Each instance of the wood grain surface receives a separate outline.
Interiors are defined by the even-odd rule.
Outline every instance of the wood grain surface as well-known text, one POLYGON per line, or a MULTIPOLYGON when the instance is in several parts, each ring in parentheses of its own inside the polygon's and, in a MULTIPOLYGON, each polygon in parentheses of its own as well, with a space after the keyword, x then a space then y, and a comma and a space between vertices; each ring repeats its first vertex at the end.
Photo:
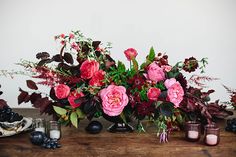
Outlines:
MULTIPOLYGON (((8 137, 0 138, 0 157, 49 157, 53 156, 60 157, 127 157, 160 157, 165 156, 176 157, 236 157, 236 134, 224 131, 225 121, 221 121, 220 124, 222 128, 221 131, 220 144, 216 146, 205 146, 202 140, 203 134, 199 142, 187 142, 184 138, 184 132, 173 132, 170 137, 169 143, 164 144, 160 144, 159 140, 156 136, 154 128, 150 127, 147 129, 147 133, 142 133, 140 134, 136 132, 132 133, 110 133, 105 130, 111 123, 107 122, 102 119, 98 119, 103 123, 104 128, 102 132, 94 135, 86 133, 84 129, 88 123, 88 121, 82 121, 80 124, 78 129, 71 127, 62 127, 62 137, 60 141, 63 147, 53 150, 45 149, 35 145, 32 145, 29 139, 29 132, 22 133, 14 136, 8 137)), ((35 109, 15 109, 15 111, 23 115, 33 117, 40 117, 39 112, 35 109)), ((49 117, 41 116, 47 119, 51 119, 49 117)))

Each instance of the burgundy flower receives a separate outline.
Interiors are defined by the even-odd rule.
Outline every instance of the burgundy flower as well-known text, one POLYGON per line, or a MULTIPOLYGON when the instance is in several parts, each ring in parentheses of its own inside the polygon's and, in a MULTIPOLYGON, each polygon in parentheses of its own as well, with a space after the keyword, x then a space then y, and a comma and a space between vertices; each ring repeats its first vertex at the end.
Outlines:
POLYGON ((185 59, 183 68, 185 71, 191 73, 189 72, 194 72, 198 67, 198 61, 195 59, 197 58, 191 57, 187 59, 185 59))
POLYGON ((127 81, 129 82, 127 83, 132 84, 132 88, 138 88, 140 91, 142 87, 145 83, 145 80, 143 76, 139 75, 135 75, 135 76, 127 81))
POLYGON ((137 109, 138 115, 145 116, 149 115, 154 112, 155 109, 153 105, 152 104, 153 101, 148 101, 150 102, 143 102, 139 104, 137 104, 137 109))

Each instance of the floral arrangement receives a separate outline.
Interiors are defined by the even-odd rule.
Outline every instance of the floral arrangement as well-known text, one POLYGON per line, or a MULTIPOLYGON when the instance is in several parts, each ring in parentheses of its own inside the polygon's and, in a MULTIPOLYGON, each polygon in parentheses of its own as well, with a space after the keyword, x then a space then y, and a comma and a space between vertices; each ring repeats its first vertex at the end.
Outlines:
POLYGON ((30 92, 21 89, 18 98, 18 103, 27 102, 31 102, 33 106, 40 109, 41 113, 46 113, 52 115, 56 118, 63 124, 78 127, 79 121, 85 118, 91 119, 94 117, 115 118, 120 119, 125 123, 135 120, 137 124, 138 131, 145 131, 142 121, 147 120, 156 125, 157 133, 160 137, 160 142, 167 142, 169 132, 180 129, 183 124, 186 120, 196 120, 205 123, 211 123, 216 118, 223 118, 232 113, 225 109, 225 105, 219 104, 219 101, 209 103, 209 96, 214 90, 203 92, 203 81, 210 81, 215 79, 205 76, 200 76, 194 75, 187 81, 183 72, 191 73, 199 69, 203 72, 207 62, 206 57, 198 61, 193 56, 182 61, 173 66, 168 63, 168 55, 160 53, 156 53, 152 47, 144 62, 139 66, 136 57, 138 54, 134 48, 129 48, 123 52, 131 66, 128 68, 120 61, 116 62, 110 55, 110 49, 111 47, 109 43, 105 46, 99 41, 94 41, 90 38, 86 38, 80 31, 73 31, 68 35, 63 34, 55 36, 55 40, 59 41, 62 47, 60 53, 51 57, 49 53, 45 52, 40 52, 35 56, 40 61, 36 63, 29 61, 21 61, 20 65, 36 80, 42 79, 42 81, 35 83, 35 81, 27 80, 27 86, 34 91, 30 92), (50 93, 45 95, 38 91, 38 84, 47 85, 50 89, 50 93), (195 84, 194 88, 189 83, 195 84))

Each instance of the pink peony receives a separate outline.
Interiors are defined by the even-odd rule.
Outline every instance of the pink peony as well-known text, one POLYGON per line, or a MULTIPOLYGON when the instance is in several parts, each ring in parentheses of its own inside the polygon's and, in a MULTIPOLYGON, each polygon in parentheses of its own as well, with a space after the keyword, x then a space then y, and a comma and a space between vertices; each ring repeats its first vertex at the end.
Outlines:
POLYGON ((165 85, 167 89, 169 88, 177 82, 175 78, 170 78, 172 79, 168 79, 164 82, 164 86, 165 85))
POLYGON ((70 91, 70 87, 66 85, 62 84, 60 84, 54 87, 55 94, 58 99, 64 99, 65 98, 69 95, 70 91))
POLYGON ((134 48, 130 48, 124 51, 126 58, 130 61, 137 56, 138 53, 137 52, 134 48))
POLYGON ((147 94, 147 98, 148 96, 149 100, 154 100, 154 101, 158 100, 159 94, 160 96, 161 90, 158 88, 152 87, 148 90, 147 94))
POLYGON ((68 98, 68 100, 70 104, 72 107, 72 108, 76 108, 80 106, 82 104, 78 103, 75 103, 75 100, 81 98, 79 97, 83 97, 85 95, 81 92, 79 93, 76 91, 72 91, 74 92, 71 92, 68 98))
POLYGON ((94 73, 98 71, 99 69, 99 63, 97 61, 93 60, 87 60, 83 62, 80 68, 81 76, 81 78, 85 79, 89 79, 93 77, 94 73))
POLYGON ((165 79, 165 74, 162 68, 160 68, 158 64, 155 62, 151 63, 148 67, 147 76, 147 78, 151 80, 151 81, 158 82, 165 79))
POLYGON ((95 73, 92 78, 89 82, 90 87, 91 86, 95 86, 99 87, 104 85, 104 82, 103 82, 105 78, 105 72, 102 70, 100 70, 96 72, 95 73))
POLYGON ((172 79, 168 79, 164 82, 166 83, 164 83, 168 90, 167 91, 167 100, 171 102, 176 106, 174 107, 179 107, 179 105, 183 99, 184 93, 184 91, 180 83, 173 78, 172 79))
POLYGON ((128 103, 128 96, 127 96, 125 87, 122 86, 110 85, 106 88, 101 90, 100 95, 102 100, 102 104, 104 113, 105 113, 110 116, 116 116, 120 115, 124 108, 128 103))

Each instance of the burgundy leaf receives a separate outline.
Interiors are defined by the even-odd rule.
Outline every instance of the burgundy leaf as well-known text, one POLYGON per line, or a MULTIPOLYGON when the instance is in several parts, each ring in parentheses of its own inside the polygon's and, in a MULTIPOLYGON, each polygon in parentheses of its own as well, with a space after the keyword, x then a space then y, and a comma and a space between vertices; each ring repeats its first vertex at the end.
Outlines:
POLYGON ((56 97, 54 88, 51 88, 50 93, 50 98, 54 100, 58 100, 58 98, 56 97))
POLYGON ((96 50, 101 42, 102 41, 93 41, 92 44, 93 48, 96 50))
POLYGON ((23 102, 24 102, 28 95, 28 92, 24 91, 21 89, 18 90, 21 92, 18 97, 18 105, 19 105, 23 102))
POLYGON ((33 105, 37 100, 42 98, 41 94, 35 93, 35 92, 30 95, 30 100, 33 105))
POLYGON ((27 82, 26 80, 28 88, 35 90, 39 89, 38 88, 35 82, 31 80, 27 80, 27 82))
POLYGON ((87 44, 84 44, 82 47, 82 53, 83 51, 86 55, 89 51, 89 46, 88 48, 87 44))
POLYGON ((37 67, 43 66, 45 64, 50 63, 54 60, 48 59, 44 59, 40 61, 37 65, 37 67))
POLYGON ((27 95, 24 100, 24 103, 26 103, 30 101, 31 97, 30 95, 27 95))
POLYGON ((72 64, 73 64, 74 60, 73 62, 73 58, 71 54, 69 53, 65 53, 63 57, 63 58, 67 63, 72 64))
POLYGON ((34 102, 33 106, 37 108, 39 108, 41 114, 45 112, 45 111, 49 106, 52 102, 47 98, 49 97, 45 97, 43 98, 38 99, 34 102))
POLYGON ((61 54, 58 54, 54 56, 53 55, 52 60, 58 62, 62 62, 63 61, 60 55, 61 54))
POLYGON ((41 53, 37 53, 36 56, 37 59, 48 59, 50 57, 49 53, 45 52, 39 52, 41 53))
POLYGON ((1 109, 6 106, 8 106, 6 101, 2 99, 0 99, 0 109, 1 109))

